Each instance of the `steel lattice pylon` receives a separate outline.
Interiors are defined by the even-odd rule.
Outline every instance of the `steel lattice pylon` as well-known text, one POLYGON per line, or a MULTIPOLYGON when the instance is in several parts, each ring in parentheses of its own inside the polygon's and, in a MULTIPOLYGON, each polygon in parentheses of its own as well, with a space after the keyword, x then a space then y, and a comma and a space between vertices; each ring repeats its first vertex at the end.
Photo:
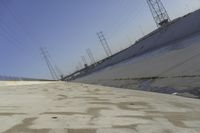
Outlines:
POLYGON ((107 56, 107 57, 112 56, 112 52, 105 37, 103 34, 102 30, 101 32, 98 32, 97 35, 102 45, 107 56))
POLYGON ((86 51, 86 54, 87 52, 89 59, 90 57, 91 64, 94 64, 95 63, 95 59, 92 53, 91 49, 88 48, 86 51))
POLYGON ((156 24, 158 27, 163 25, 164 24, 168 23, 170 20, 170 18, 166 10, 161 1, 162 0, 147 0, 147 2, 151 11, 153 17, 156 23, 156 24))
POLYGON ((49 55, 47 49, 41 47, 41 49, 40 47, 41 53, 46 63, 51 75, 54 80, 58 80, 59 79, 55 70, 49 58, 49 55))

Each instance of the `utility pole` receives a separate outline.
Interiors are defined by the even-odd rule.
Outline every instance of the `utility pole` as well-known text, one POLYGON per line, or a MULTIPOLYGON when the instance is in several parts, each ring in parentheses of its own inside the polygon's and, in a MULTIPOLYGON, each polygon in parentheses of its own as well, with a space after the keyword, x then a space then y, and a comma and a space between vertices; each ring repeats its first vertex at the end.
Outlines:
POLYGON ((91 49, 88 48, 86 51, 86 54, 87 52, 89 59, 90 57, 91 64, 94 64, 95 63, 95 59, 91 50, 91 49))
POLYGON ((97 33, 97 35, 103 48, 104 48, 105 54, 106 52, 107 57, 112 56, 112 52, 105 37, 102 31, 101 31, 97 33))
POLYGON ((148 5, 151 11, 151 13, 155 21, 157 26, 159 27, 164 25, 171 21, 169 16, 166 10, 161 1, 162 0, 147 0, 148 5))
POLYGON ((41 49, 40 47, 41 53, 46 63, 51 75, 54 80, 58 80, 58 77, 55 70, 54 69, 53 65, 51 63, 48 55, 48 51, 44 48, 41 47, 41 49))

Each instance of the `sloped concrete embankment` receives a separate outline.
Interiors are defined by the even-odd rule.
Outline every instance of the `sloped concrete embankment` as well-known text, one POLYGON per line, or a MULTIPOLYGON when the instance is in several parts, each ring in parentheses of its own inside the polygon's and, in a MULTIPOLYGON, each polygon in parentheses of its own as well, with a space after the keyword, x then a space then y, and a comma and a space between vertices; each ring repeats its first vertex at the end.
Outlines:
POLYGON ((200 66, 200 33, 194 35, 175 42, 157 50, 145 54, 139 57, 133 58, 112 66, 106 68, 91 74, 75 80, 75 82, 80 82, 84 83, 97 84, 108 86, 120 87, 125 88, 141 90, 158 92, 162 93, 173 94, 196 98, 200 98, 200 66))
POLYGON ((105 60, 101 63, 90 69, 89 68, 85 74, 85 72, 79 75, 79 77, 81 77, 103 69, 110 66, 114 65, 128 59, 140 56, 144 54, 168 45, 173 44, 177 42, 193 36, 196 34, 200 33, 200 10, 198 10, 194 12, 187 15, 174 20, 169 24, 154 31, 135 42, 135 44, 124 50, 112 56, 105 60))

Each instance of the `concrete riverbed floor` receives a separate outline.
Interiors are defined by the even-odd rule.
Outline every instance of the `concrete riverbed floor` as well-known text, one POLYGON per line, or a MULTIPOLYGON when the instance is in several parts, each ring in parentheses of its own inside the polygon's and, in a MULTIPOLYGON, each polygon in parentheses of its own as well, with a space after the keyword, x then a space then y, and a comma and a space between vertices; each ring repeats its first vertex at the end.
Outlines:
POLYGON ((197 99, 192 99, 169 95, 138 91, 92 85, 73 83, 56 82, 50 83, 37 83, 32 84, 30 82, 27 84, 23 83, 23 85, 18 84, 10 86, 8 84, 0 86, 0 133, 200 133, 200 101, 197 99))

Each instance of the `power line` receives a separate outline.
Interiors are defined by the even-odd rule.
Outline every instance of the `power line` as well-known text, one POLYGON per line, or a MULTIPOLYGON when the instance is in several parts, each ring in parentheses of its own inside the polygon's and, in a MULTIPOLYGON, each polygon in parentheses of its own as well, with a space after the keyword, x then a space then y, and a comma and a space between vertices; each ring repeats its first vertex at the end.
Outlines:
MULTIPOLYGON (((18 32, 17 34, 16 31, 12 30, 7 24, 7 23, 4 22, 4 19, 1 19, 0 24, 1 22, 1 29, 5 32, 6 32, 9 37, 10 38, 14 41, 16 41, 14 42, 18 45, 25 44, 25 42, 22 42, 24 41, 18 39, 17 36, 18 32)), ((6 9, 15 21, 16 22, 17 22, 19 26, 19 22, 17 20, 16 14, 15 16, 14 14, 9 7, 10 6, 6 6, 8 5, 2 0, 0 2, 3 7, 6 8, 6 9)), ((20 48, 25 48, 23 46, 20 48)))
MULTIPOLYGON (((139 15, 143 15, 141 13, 141 11, 144 11, 144 6, 145 8, 144 4, 141 4, 145 2, 143 2, 142 2, 138 4, 137 8, 134 8, 134 15, 133 12, 129 12, 125 14, 122 16, 118 16, 118 20, 111 26, 114 27, 112 26, 116 27, 114 28, 109 32, 111 36, 112 36, 120 31, 120 33, 122 33, 122 31, 125 36, 125 38, 127 38, 127 34, 131 34, 126 32, 130 30, 125 30, 127 29, 121 27, 125 27, 123 26, 128 25, 131 23, 133 24, 131 25, 136 25, 137 20, 136 22, 135 20, 139 15), (124 16, 126 16, 126 22, 121 21, 125 19, 125 18, 124 16), (128 18, 127 20, 127 16, 129 16, 128 18)), ((128 8, 124 6, 124 3, 120 3, 122 4, 120 6, 124 8, 119 8, 122 10, 120 11, 124 11, 122 9, 128 10, 126 9, 128 8)), ((125 5, 127 5, 130 3, 125 3, 125 5)), ((122 0, 124 1, 123 2, 128 2, 126 1, 122 0)), ((133 39, 136 40, 137 40, 137 38, 133 39)))
MULTIPOLYGON (((19 17, 16 15, 12 9, 13 8, 11 8, 7 5, 6 1, 2 0, 1 2, 0 0, 2 6, 3 5, 7 10, 10 14, 21 29, 26 35, 29 35, 29 39, 33 42, 37 40, 37 43, 35 44, 39 44, 40 47, 42 47, 42 43, 31 34, 29 34, 31 33, 27 31, 25 27, 24 29, 24 24, 21 23, 21 21, 19 21, 19 17)), ((57 65, 54 65, 54 68, 55 66, 55 70, 52 69, 53 67, 51 62, 52 62, 54 63, 53 64, 55 64, 53 61, 47 50, 45 50, 46 55, 48 59, 48 65, 50 64, 50 68, 53 74, 54 72, 52 71, 55 71, 54 78, 54 79, 58 79, 58 77, 56 73, 57 70, 57 72, 60 76, 62 75, 62 71, 59 69, 57 65)), ((44 48, 43 49, 44 51, 44 48)))
POLYGON ((18 25, 22 31, 26 34, 26 37, 28 35, 30 40, 34 42, 35 38, 34 40, 32 36, 29 36, 31 35, 30 32, 29 32, 24 28, 24 24, 21 23, 21 21, 19 21, 19 16, 18 16, 14 13, 15 11, 14 12, 12 7, 11 9, 8 5, 6 1, 2 0, 0 1, 2 6, 4 6, 4 8, 6 8, 9 13, 18 25))

